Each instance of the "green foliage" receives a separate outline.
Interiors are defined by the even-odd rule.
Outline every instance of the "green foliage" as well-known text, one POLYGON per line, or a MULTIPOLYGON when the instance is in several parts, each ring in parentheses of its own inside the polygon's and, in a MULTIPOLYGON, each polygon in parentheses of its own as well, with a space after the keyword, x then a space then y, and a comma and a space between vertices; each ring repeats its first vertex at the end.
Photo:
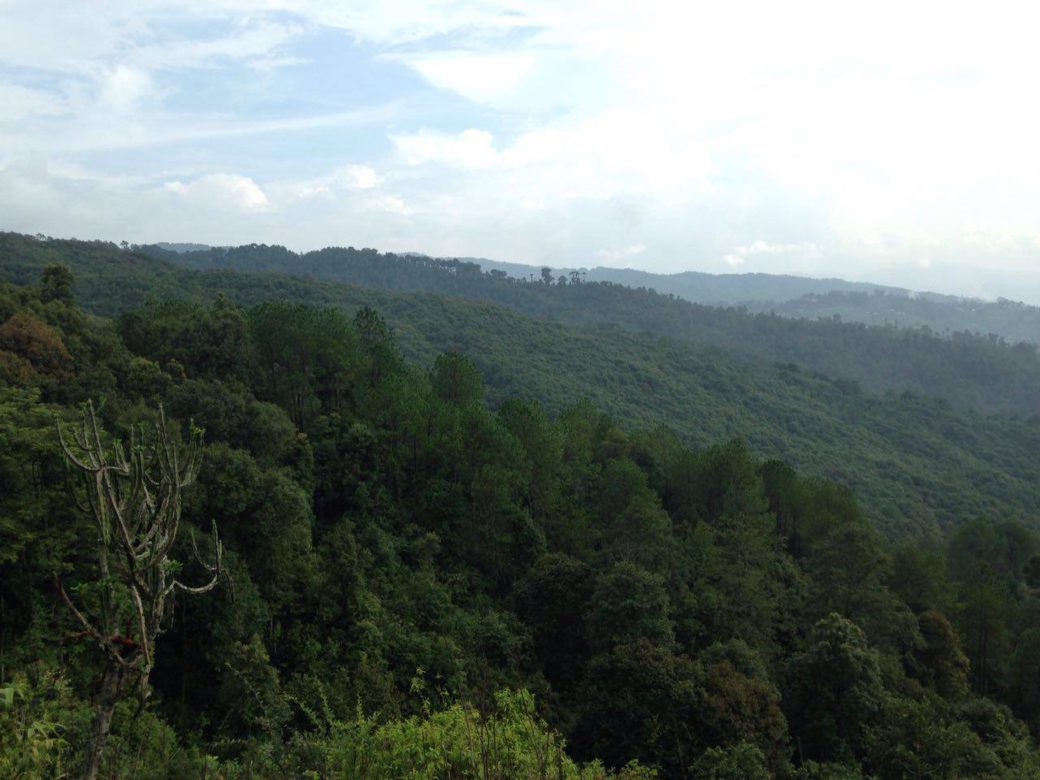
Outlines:
POLYGON ((41 668, 30 668, 27 673, 20 673, 11 681, 0 685, 0 775, 7 778, 62 778, 77 760, 75 749, 77 735, 85 729, 88 713, 83 705, 75 701, 64 677, 41 668))
POLYGON ((73 305, 73 275, 71 269, 67 266, 59 264, 52 264, 45 267, 42 274, 40 296, 41 302, 46 303, 53 301, 58 301, 67 305, 73 305))
POLYGON ((594 651, 608 652, 616 645, 622 645, 641 639, 667 648, 673 644, 672 628, 668 616, 669 600, 663 579, 628 561, 623 561, 606 570, 596 581, 589 600, 590 606, 586 619, 591 634, 590 641, 594 651))
MULTIPOLYGON (((959 639, 954 628, 943 614, 936 610, 929 610, 919 614, 918 619, 923 646, 918 650, 916 656, 920 663, 923 681, 933 686, 940 695, 950 698, 955 698, 966 694, 968 690, 968 673, 970 665, 967 657, 961 649, 959 639)), ((1022 686, 1027 691, 1030 686, 1022 686)))
POLYGON ((806 650, 793 657, 788 664, 785 692, 792 718, 792 725, 801 737, 801 748, 806 758, 845 761, 858 754, 863 748, 866 730, 879 721, 884 690, 878 654, 870 648, 862 630, 853 623, 833 612, 814 626, 806 650))
POLYGON ((438 356, 435 360, 431 374, 432 388, 437 397, 456 406, 462 406, 472 403, 481 403, 484 399, 484 392, 483 378, 473 362, 464 356, 450 353, 438 356))
POLYGON ((328 727, 328 735, 316 746, 322 762, 321 775, 357 779, 395 777, 451 778, 480 778, 488 780, 559 778, 563 780, 649 780, 655 774, 635 764, 627 765, 616 773, 605 769, 597 762, 579 766, 565 754, 563 740, 537 715, 533 698, 526 692, 499 691, 489 709, 482 711, 470 705, 455 704, 444 710, 428 711, 405 720, 383 723, 359 713, 350 721, 333 720, 328 727))
POLYGON ((634 757, 650 765, 659 767, 670 777, 678 776, 701 746, 700 736, 689 728, 697 719, 699 666, 688 657, 640 638, 631 644, 615 645, 609 652, 595 656, 590 662, 582 697, 581 719, 575 727, 574 741, 584 754, 602 756, 607 762, 616 765, 634 757))
MULTIPOLYGON (((0 325, 30 371, 0 381, 0 680, 0 776, 60 776, 76 764, 99 673, 96 658, 53 591, 55 572, 87 601, 97 592, 90 523, 70 507, 53 425, 99 395, 105 429, 118 433, 154 418, 153 405, 162 400, 183 441, 193 418, 208 429, 199 484, 185 499, 183 521, 202 550, 212 520, 222 529, 228 584, 204 599, 177 599, 158 647, 148 708, 117 707, 104 777, 699 777, 1036 777, 1040 715, 1040 536, 1014 519, 1030 494, 981 477, 940 500, 950 533, 922 521, 926 538, 893 546, 871 524, 894 507, 892 525, 915 523, 922 495, 946 486, 945 457, 974 474, 1030 474, 1021 457, 1033 435, 1030 423, 963 417, 930 402, 845 396, 827 381, 779 369, 769 381, 718 353, 701 354, 623 333, 580 335, 488 308, 426 297, 353 312, 275 300, 239 308, 234 294, 209 304, 164 299, 112 322, 83 315, 72 303, 41 299, 40 288, 0 285, 0 325), (432 333, 475 315, 495 337, 416 365, 407 358, 431 350, 401 314, 414 304, 410 317, 432 333), (761 460, 762 445, 732 440, 726 420, 750 419, 771 408, 785 415, 784 459, 761 460), (659 414, 611 415, 612 381, 645 370, 633 388, 658 384, 659 414), (595 374, 604 394, 575 404, 565 365, 595 374), (837 460, 869 489, 856 491, 823 479, 837 460), (684 395, 690 384, 671 384, 680 367, 717 395, 684 395), (993 457, 989 472, 947 442, 958 440, 993 457), (508 329, 534 338, 523 356, 502 346, 508 329), (526 400, 506 397, 509 387, 533 377, 526 400), (656 424, 679 410, 684 437, 656 424), (808 437, 792 430, 809 418, 820 424, 808 437), (875 429, 842 420, 864 415, 875 429)), ((189 581, 202 573, 185 533, 170 561, 189 581)), ((272 277, 264 296, 293 298, 293 283, 272 277)), ((59 249, 44 241, 35 249, 54 261, 59 249)))
POLYGON ((761 751, 753 745, 742 742, 724 747, 710 748, 696 760, 691 769, 691 777, 697 780, 768 780, 771 776, 766 766, 761 751))

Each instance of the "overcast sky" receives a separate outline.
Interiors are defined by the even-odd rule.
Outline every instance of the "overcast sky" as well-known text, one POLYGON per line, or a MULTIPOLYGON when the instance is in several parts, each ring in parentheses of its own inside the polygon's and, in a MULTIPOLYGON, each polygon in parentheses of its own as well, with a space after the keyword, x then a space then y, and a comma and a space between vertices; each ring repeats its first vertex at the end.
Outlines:
POLYGON ((138 2, 0 0, 0 229, 131 242, 280 243, 296 249, 351 245, 564 266, 622 265, 655 271, 782 272, 867 279, 927 289, 1040 301, 1040 50, 1028 3, 873 2, 464 2, 233 0, 138 2))

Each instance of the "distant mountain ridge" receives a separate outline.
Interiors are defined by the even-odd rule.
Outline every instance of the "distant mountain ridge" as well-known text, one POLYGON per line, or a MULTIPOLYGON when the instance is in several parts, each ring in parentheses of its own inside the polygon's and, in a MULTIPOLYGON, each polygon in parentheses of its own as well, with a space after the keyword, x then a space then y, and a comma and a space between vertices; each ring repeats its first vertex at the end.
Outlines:
MULTIPOLYGON (((838 319, 871 325, 929 329, 941 335, 964 331, 995 335, 1012 342, 1040 343, 1040 307, 1005 299, 993 302, 967 296, 958 296, 835 278, 821 278, 757 273, 735 274, 714 274, 692 271, 669 274, 658 274, 634 269, 553 267, 553 276, 578 274, 583 281, 605 282, 670 294, 694 303, 716 306, 741 306, 753 312, 778 314, 785 317, 815 319, 838 319)), ((466 257, 458 260, 480 265, 485 271, 496 270, 519 279, 538 279, 542 268, 484 258, 466 257)))
MULTIPOLYGON (((552 267, 553 275, 569 275, 576 270, 587 281, 609 282, 637 288, 642 287, 666 294, 672 294, 693 302, 714 305, 746 304, 755 301, 785 301, 811 294, 823 294, 835 291, 862 292, 881 292, 904 295, 938 295, 931 293, 915 293, 909 290, 864 282, 852 282, 837 278, 819 278, 759 273, 731 274, 714 274, 695 271, 661 274, 629 268, 615 268, 598 266, 592 268, 552 267)), ((486 270, 495 269, 520 278, 539 275, 541 268, 480 258, 459 258, 481 264, 486 270)))

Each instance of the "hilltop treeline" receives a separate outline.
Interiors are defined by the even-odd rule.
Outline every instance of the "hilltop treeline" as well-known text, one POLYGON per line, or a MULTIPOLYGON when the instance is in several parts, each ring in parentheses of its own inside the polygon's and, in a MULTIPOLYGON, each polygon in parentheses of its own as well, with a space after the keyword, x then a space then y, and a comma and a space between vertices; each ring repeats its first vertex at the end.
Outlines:
MULTIPOLYGON (((109 320, 83 314, 68 269, 51 266, 34 286, 0 285, 0 675, 0 772, 7 776, 57 777, 76 765, 100 659, 54 591, 55 577, 88 602, 98 575, 91 522, 70 498, 53 418, 73 419, 82 401, 93 399, 113 437, 154 420, 160 402, 186 435, 189 419, 207 430, 199 483, 185 496, 184 523, 201 544, 214 520, 226 545, 224 581, 211 595, 179 600, 159 644, 149 707, 128 700, 117 712, 102 774, 141 777, 602 777, 614 770, 628 777, 1034 777, 1040 770, 1034 735, 1040 726, 1040 535, 998 516, 962 523, 944 540, 893 547, 875 531, 851 490, 803 475, 782 460, 759 460, 737 440, 689 449, 667 430, 627 430, 588 401, 550 415, 537 401, 506 399, 488 407, 484 379, 468 357, 445 352, 425 368, 406 361, 381 314, 270 301, 243 308, 232 302, 157 301, 109 320)), ((192 568, 191 538, 184 532, 175 558, 192 568)))

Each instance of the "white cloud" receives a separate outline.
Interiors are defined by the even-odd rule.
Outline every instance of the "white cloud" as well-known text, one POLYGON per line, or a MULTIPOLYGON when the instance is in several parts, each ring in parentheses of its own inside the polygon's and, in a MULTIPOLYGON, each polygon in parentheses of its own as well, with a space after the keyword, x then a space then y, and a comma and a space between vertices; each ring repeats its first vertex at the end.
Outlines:
POLYGON ((393 135, 391 139, 397 151, 407 164, 413 166, 431 163, 454 165, 464 168, 484 168, 493 166, 499 163, 499 155, 493 147, 491 134, 486 131, 471 128, 456 134, 425 130, 412 134, 393 135))
POLYGON ((411 212, 403 199, 398 196, 390 195, 383 195, 369 202, 370 206, 375 209, 395 214, 407 215, 411 212))
POLYGON ((148 73, 140 69, 123 65, 119 65, 105 71, 99 80, 98 101, 101 107, 107 110, 122 114, 129 113, 138 107, 139 102, 149 97, 155 87, 148 73))
POLYGON ((537 59, 530 54, 478 55, 455 52, 427 57, 407 57, 403 59, 435 86, 457 92, 474 101, 495 103, 503 96, 508 95, 536 69, 537 59))
POLYGON ((326 175, 302 181, 274 185, 284 191, 287 197, 307 198, 320 197, 332 197, 344 191, 368 190, 378 186, 381 180, 375 170, 369 166, 357 164, 349 164, 337 168, 326 175))
POLYGON ((652 192, 665 197, 679 194, 696 198, 711 190, 708 178, 712 165, 703 148, 690 138, 680 150, 665 137, 669 131, 639 118, 613 111, 575 122, 566 119, 520 134, 513 142, 498 149, 490 131, 471 128, 456 134, 424 129, 416 133, 391 136, 398 157, 412 167, 431 164, 487 173, 486 187, 511 192, 519 202, 541 202, 564 199, 587 198, 605 200, 625 193, 640 194, 652 192))
POLYGON ((205 175, 188 183, 174 180, 163 184, 164 192, 172 193, 194 206, 218 210, 232 210, 247 214, 267 211, 271 206, 265 191, 251 178, 234 174, 217 173, 205 175))

